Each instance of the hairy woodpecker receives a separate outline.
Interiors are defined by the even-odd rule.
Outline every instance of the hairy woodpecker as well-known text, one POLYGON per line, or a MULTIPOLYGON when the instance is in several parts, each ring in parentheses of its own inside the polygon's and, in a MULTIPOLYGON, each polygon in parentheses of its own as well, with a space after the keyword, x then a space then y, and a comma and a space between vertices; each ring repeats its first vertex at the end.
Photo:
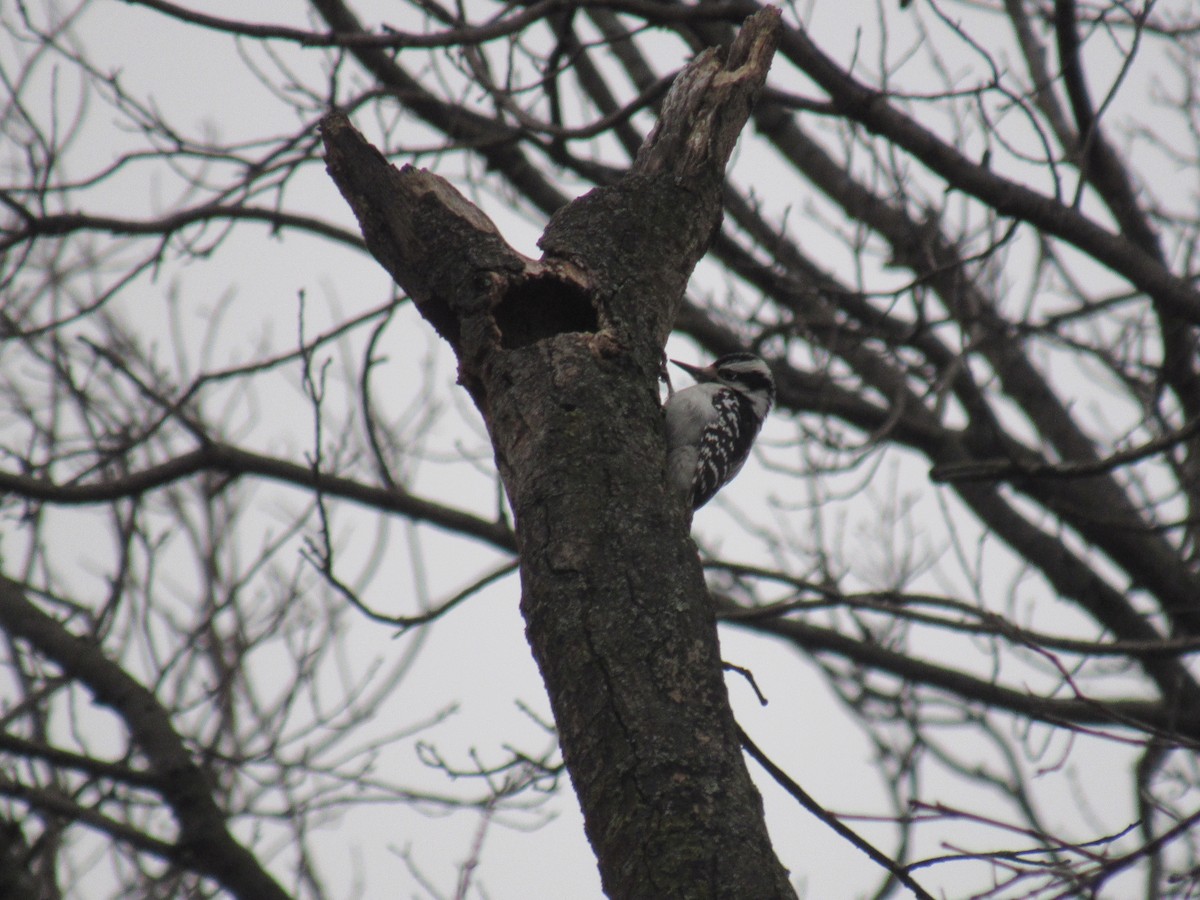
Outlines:
POLYGON ((683 496, 690 510, 699 509, 740 471, 775 398, 774 379, 766 363, 753 353, 737 352, 720 357, 707 367, 697 367, 670 360, 694 377, 698 383, 672 394, 664 405, 668 455, 668 478, 671 489, 683 496))

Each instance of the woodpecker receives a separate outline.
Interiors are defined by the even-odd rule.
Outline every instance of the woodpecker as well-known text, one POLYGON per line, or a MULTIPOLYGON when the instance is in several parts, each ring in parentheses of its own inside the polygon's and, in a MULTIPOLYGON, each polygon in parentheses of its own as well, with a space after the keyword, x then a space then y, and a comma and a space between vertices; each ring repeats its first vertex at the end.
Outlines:
POLYGON ((699 509, 739 472, 748 457, 750 449, 775 399, 774 379, 766 363, 753 353, 737 352, 720 357, 707 367, 698 367, 670 360, 695 378, 698 384, 673 393, 664 405, 668 455, 668 482, 684 499, 690 512, 699 509))

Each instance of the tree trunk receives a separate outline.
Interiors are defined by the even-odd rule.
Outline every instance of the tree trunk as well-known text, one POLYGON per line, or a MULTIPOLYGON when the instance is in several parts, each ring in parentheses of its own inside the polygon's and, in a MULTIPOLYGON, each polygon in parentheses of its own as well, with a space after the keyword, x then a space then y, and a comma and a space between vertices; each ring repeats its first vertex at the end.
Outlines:
POLYGON ((577 793, 606 892, 613 897, 794 897, 765 830, 761 800, 746 770, 724 683, 714 615, 684 512, 664 487, 665 454, 658 386, 662 352, 690 274, 719 223, 722 172, 763 82, 778 39, 779 12, 768 10, 750 18, 728 52, 705 51, 680 75, 633 167, 617 184, 595 190, 556 212, 540 242, 543 259, 526 259, 507 245, 487 217, 438 176, 408 166, 397 172, 336 112, 322 122, 329 172, 356 213, 369 248, 458 355, 460 378, 484 417, 515 518, 527 634, 550 696, 566 765, 577 793))

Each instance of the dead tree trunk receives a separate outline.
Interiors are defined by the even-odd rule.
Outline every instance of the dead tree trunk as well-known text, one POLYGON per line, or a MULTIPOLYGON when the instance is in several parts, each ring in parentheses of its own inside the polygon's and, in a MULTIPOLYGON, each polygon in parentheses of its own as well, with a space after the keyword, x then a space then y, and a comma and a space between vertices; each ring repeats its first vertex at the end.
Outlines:
POLYGON ((610 897, 794 897, 765 831, 761 800, 746 770, 724 683, 714 615, 683 513, 664 486, 664 443, 657 382, 661 355, 690 274, 718 225, 724 167, 764 80, 778 39, 778 12, 768 9, 750 19, 727 52, 705 51, 679 76, 632 169, 618 184, 593 190, 555 213, 541 240, 542 260, 527 259, 508 246, 485 215, 439 177, 408 166, 397 171, 337 113, 322 124, 329 172, 354 210, 370 250, 458 355, 460 379, 484 417, 516 521, 527 635, 550 695, 564 757, 610 897))

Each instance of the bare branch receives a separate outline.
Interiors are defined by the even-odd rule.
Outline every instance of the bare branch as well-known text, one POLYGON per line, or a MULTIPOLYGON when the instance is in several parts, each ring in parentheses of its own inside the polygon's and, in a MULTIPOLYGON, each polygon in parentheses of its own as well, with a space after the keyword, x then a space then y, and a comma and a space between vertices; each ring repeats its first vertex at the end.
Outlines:
POLYGON ((86 685, 97 702, 110 708, 122 719, 155 775, 157 789, 172 811, 180 831, 175 852, 243 900, 254 898, 286 900, 287 894, 227 830, 226 817, 213 800, 212 786, 187 749, 155 696, 116 665, 109 661, 94 643, 75 636, 27 600, 21 585, 0 575, 0 623, 9 634, 27 642, 69 676, 86 685))

